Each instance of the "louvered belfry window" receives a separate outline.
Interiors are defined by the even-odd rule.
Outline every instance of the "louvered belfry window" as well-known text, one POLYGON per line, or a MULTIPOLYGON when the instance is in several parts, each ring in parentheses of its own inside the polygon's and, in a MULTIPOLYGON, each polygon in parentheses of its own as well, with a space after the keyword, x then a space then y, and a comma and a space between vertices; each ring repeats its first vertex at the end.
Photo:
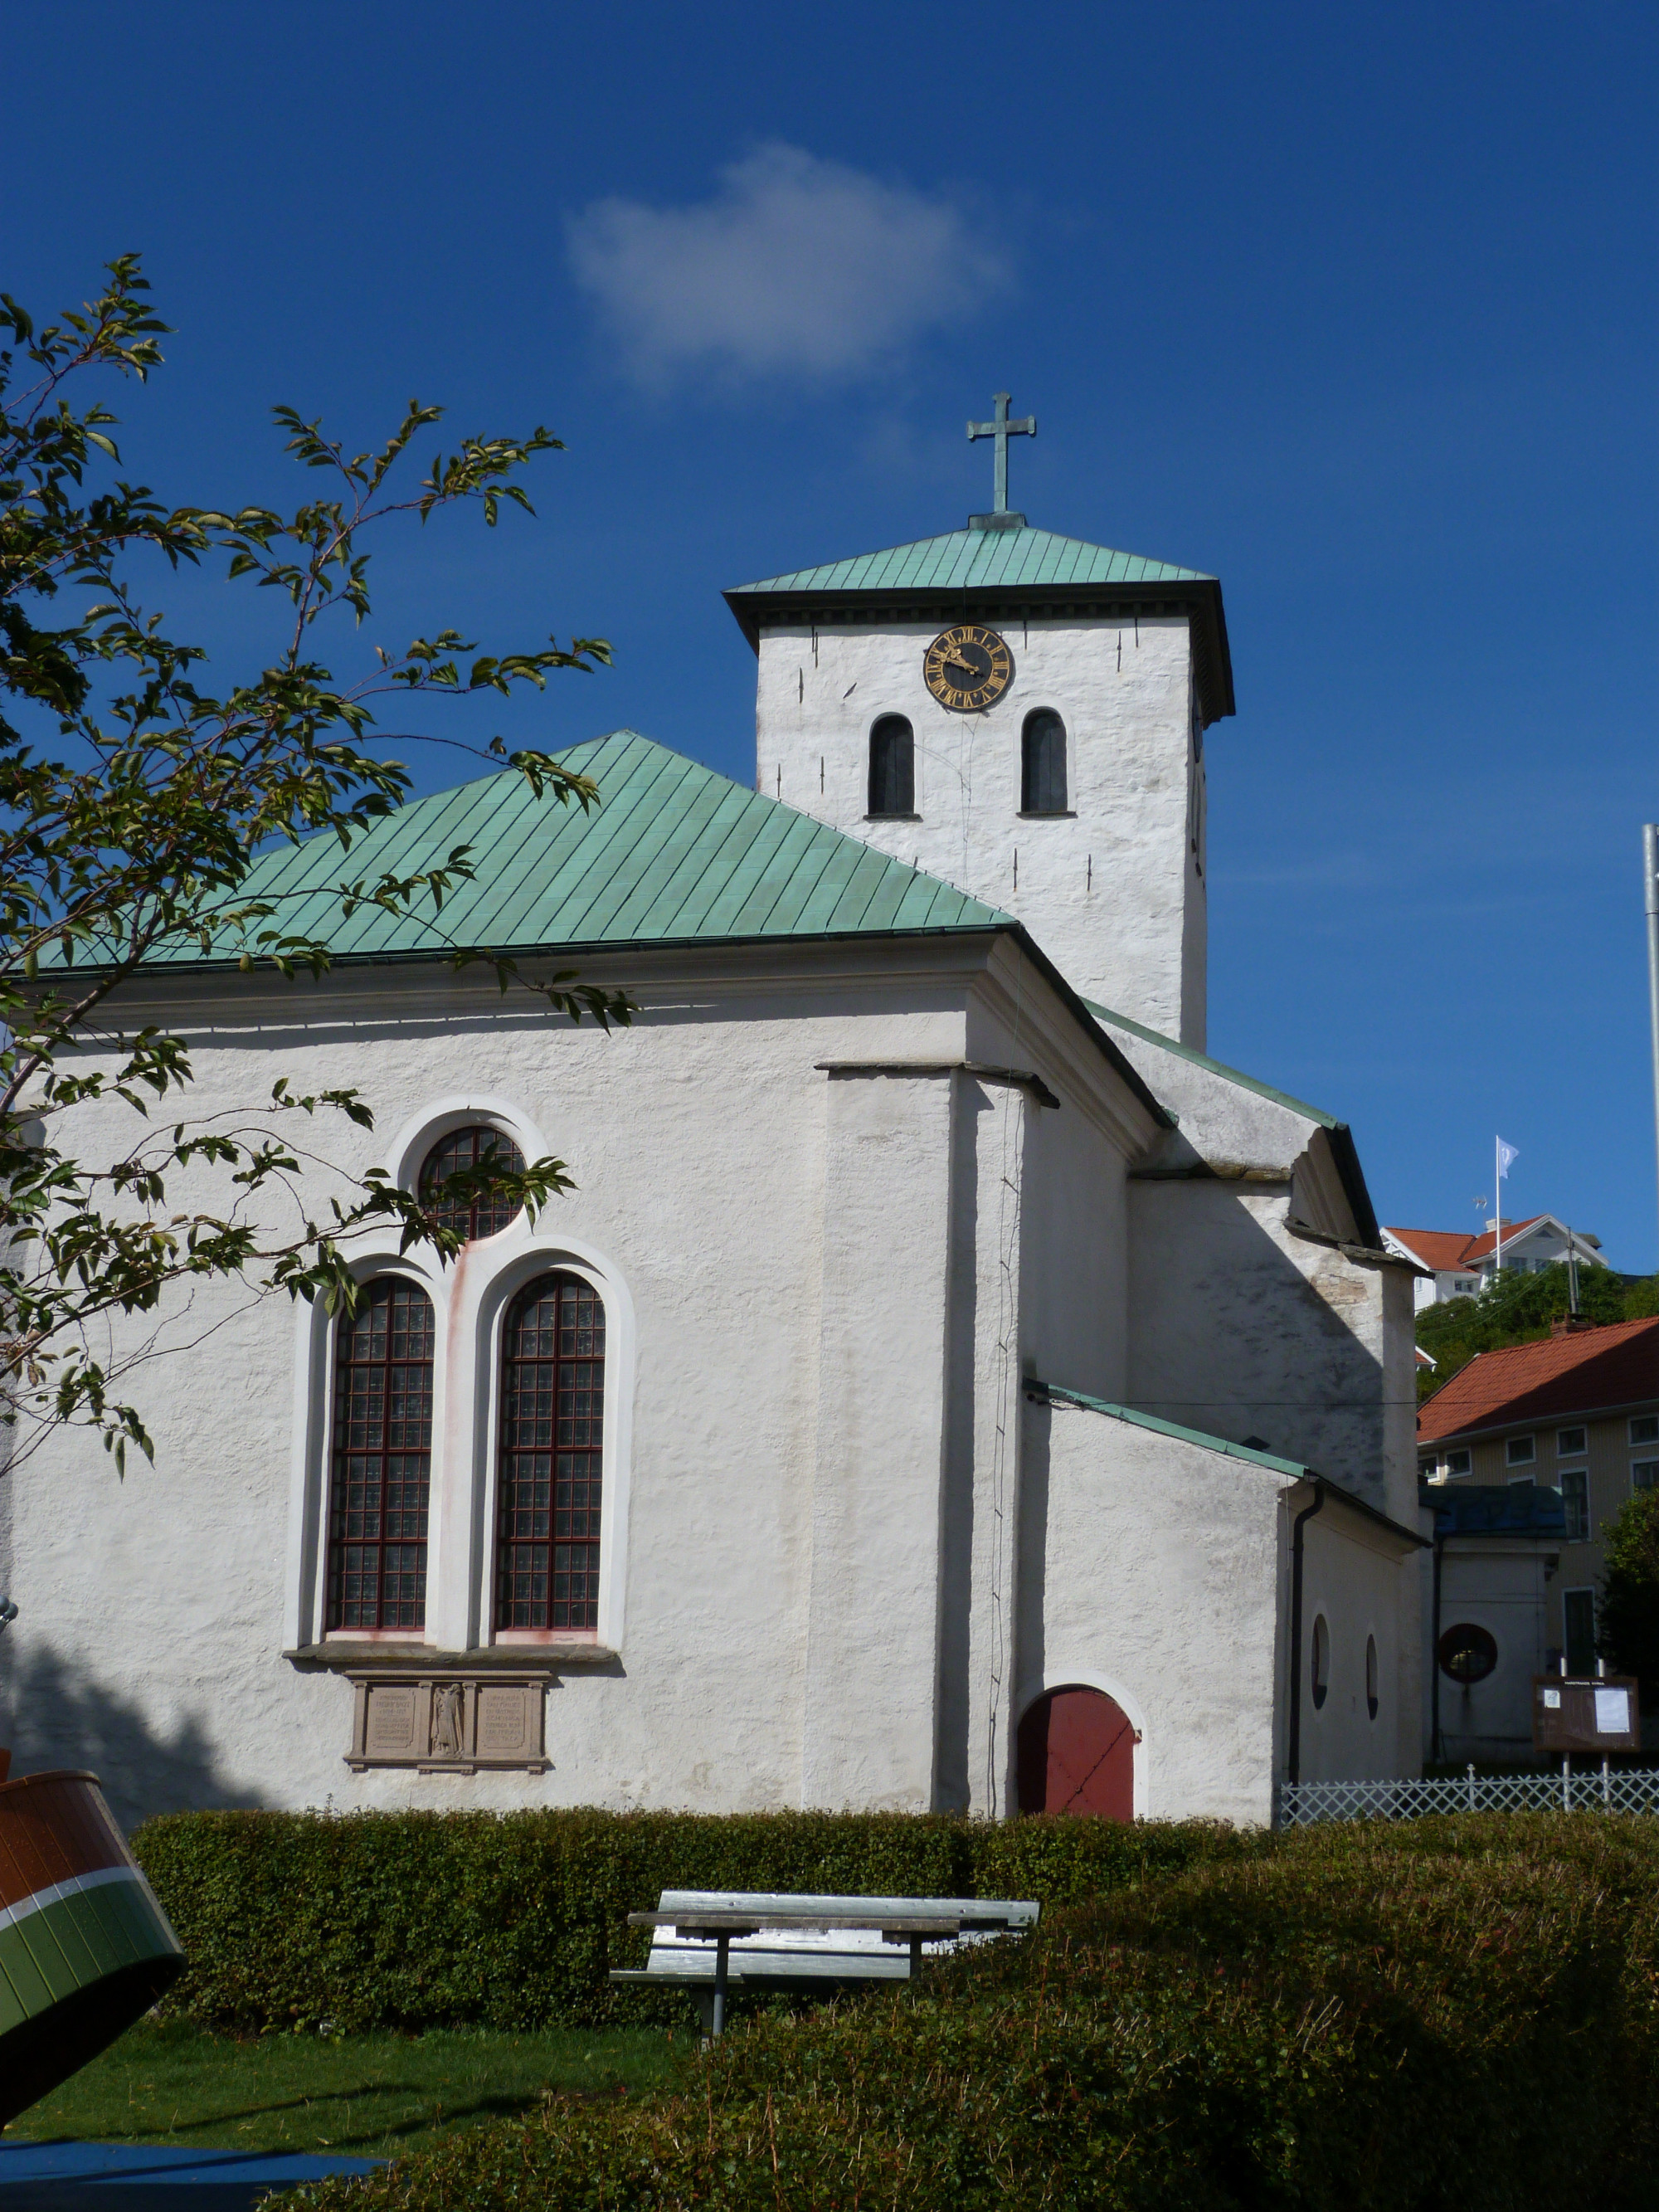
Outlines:
POLYGON ((1065 726, 1060 716, 1052 709, 1040 708, 1027 715, 1022 733, 1022 812, 1028 814, 1064 814, 1067 809, 1067 790, 1065 726))
POLYGON ((329 1630, 422 1629, 425 1619, 434 1338, 433 1308, 423 1290, 407 1279, 387 1274, 370 1283, 354 1317, 342 1316, 337 1327, 326 1612, 329 1630))
POLYGON ((901 714, 879 716, 871 729, 868 811, 872 816, 891 815, 909 816, 915 811, 914 733, 910 721, 901 714))
POLYGON ((562 1271, 539 1278, 519 1295, 507 1313, 503 1341, 502 1407, 498 1466, 495 1625, 497 1630, 592 1630, 598 1624, 605 1322, 603 1304, 591 1285, 562 1271))
POLYGON ((432 1147, 421 1169, 417 1189, 441 1224, 471 1239, 489 1237, 507 1227, 520 1209, 504 1197, 485 1194, 449 1202, 441 1196, 443 1182, 457 1170, 472 1169, 492 1157, 497 1167, 520 1173, 526 1164, 519 1147, 506 1133, 485 1124, 471 1124, 448 1133, 432 1147))

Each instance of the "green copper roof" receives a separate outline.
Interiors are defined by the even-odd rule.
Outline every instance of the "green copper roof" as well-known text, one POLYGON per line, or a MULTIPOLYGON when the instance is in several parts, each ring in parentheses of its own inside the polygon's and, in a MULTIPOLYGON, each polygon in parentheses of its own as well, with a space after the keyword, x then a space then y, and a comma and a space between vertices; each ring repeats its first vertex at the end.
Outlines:
POLYGON ((1190 621, 1203 721, 1207 725, 1235 711, 1231 665, 1219 581, 1212 575, 1034 528, 1015 516, 1016 528, 969 528, 732 588, 723 596, 756 650, 763 625, 853 624, 1042 615, 1045 608, 1062 616, 1127 614, 1131 610, 1182 610, 1190 621))
POLYGON ((1027 526, 1006 531, 966 529, 737 587, 726 595, 730 600, 754 594, 899 590, 1214 582, 1202 573, 1027 526))
MULTIPOLYGON (((590 811, 536 796, 511 769, 410 803, 355 841, 348 855, 330 833, 268 852, 255 866, 247 894, 276 900, 283 933, 324 937, 343 958, 441 954, 452 944, 506 951, 781 937, 798 938, 986 928, 1012 918, 854 839, 632 732, 620 731, 559 756, 599 783, 602 802, 590 811), (457 845, 470 845, 477 876, 446 896, 435 933, 428 901, 410 915, 366 906, 343 920, 333 884, 439 867, 457 845)), ((201 957, 192 945, 163 957, 188 964, 201 957)))

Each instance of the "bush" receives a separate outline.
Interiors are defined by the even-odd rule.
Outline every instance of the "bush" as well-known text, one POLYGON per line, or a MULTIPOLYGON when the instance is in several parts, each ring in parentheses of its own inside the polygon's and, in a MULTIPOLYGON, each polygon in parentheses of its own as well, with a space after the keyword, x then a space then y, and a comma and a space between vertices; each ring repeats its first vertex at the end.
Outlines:
POLYGON ((1226 1854, 1051 1917, 1033 1940, 963 1955, 927 1972, 918 1984, 796 2019, 761 2018, 701 2058, 684 2091, 635 2106, 570 2112, 464 2133, 365 2182, 307 2189, 297 2201, 324 2212, 501 2212, 510 2207, 727 2208, 887 2207, 923 2212, 1042 2205, 1138 2211, 1492 2212, 1591 2197, 1603 2212, 1651 2206, 1659 2140, 1655 1996, 1659 1856, 1646 1823, 1583 1815, 1480 1819, 1297 1833, 1270 1850, 1226 1854))
POLYGON ((190 1814, 155 1819, 137 1831, 132 1847, 185 1943, 190 1966, 165 2002, 170 2013, 240 2033, 333 2021, 341 2031, 481 2025, 507 2029, 691 2019, 689 1996, 609 1984, 611 1966, 644 1964, 649 1934, 626 1928, 629 1911, 654 1907, 662 1888, 1036 1897, 1048 1908, 1076 1902, 1207 1856, 1239 1855, 1265 1845, 1209 1823, 1116 1825, 1086 1820, 1030 1820, 998 1825, 933 1816, 791 1814, 716 1816, 575 1811, 511 1814, 363 1814, 337 1818, 268 1813, 190 1814))
POLYGON ((1606 1568, 1598 1611, 1599 1650, 1616 1670, 1638 1677, 1644 1709, 1659 1708, 1659 1490, 1650 1488, 1637 1492, 1626 1501, 1604 1530, 1606 1568))

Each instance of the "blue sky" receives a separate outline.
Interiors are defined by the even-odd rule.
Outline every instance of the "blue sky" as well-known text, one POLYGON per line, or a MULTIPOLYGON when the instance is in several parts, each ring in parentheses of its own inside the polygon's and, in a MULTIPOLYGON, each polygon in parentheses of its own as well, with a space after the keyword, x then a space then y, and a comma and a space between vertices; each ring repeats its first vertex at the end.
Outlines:
MULTIPOLYGON (((629 723, 746 781, 753 775, 753 659, 717 595, 727 585, 951 527, 988 501, 988 459, 961 427, 1005 386, 1042 429, 1014 450, 1014 501, 1040 525, 1222 576, 1240 711, 1211 732, 1212 1051, 1352 1121, 1384 1220, 1474 1228, 1498 1129, 1520 1147, 1505 1211, 1553 1210, 1600 1233, 1616 1266, 1657 1261, 1638 825, 1659 813, 1655 757, 1655 255, 1659 15, 1644 5, 1136 6, 551 7, 84 5, 64 0, 10 15, 3 285, 40 312, 85 297, 108 253, 141 249, 173 337, 160 380, 120 401, 125 460, 172 500, 293 501, 313 487, 283 464, 266 410, 286 400, 368 444, 411 392, 447 404, 452 429, 551 427, 570 447, 537 468, 537 522, 439 526, 382 556, 374 633, 395 639, 448 619, 502 647, 574 630, 610 637, 617 666, 469 729, 551 744, 629 723)), ((185 580, 163 602, 228 672, 270 637, 265 605, 185 580)), ((405 748, 426 787, 455 780, 456 755, 405 748)))

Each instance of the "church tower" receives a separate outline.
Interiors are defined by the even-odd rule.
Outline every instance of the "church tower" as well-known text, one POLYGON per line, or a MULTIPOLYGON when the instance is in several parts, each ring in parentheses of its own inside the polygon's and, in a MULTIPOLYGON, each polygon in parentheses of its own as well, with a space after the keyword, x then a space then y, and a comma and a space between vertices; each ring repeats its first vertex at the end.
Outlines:
POLYGON ((743 586, 725 595, 757 654, 757 788, 1017 916, 1082 996, 1200 1050, 1206 1042, 1206 915, 1203 731, 1235 706, 1220 586, 1215 577, 1035 529, 1006 505, 1006 437, 1033 425, 1006 420, 1007 395, 998 395, 996 422, 969 428, 997 441, 997 503, 962 531, 743 586))

